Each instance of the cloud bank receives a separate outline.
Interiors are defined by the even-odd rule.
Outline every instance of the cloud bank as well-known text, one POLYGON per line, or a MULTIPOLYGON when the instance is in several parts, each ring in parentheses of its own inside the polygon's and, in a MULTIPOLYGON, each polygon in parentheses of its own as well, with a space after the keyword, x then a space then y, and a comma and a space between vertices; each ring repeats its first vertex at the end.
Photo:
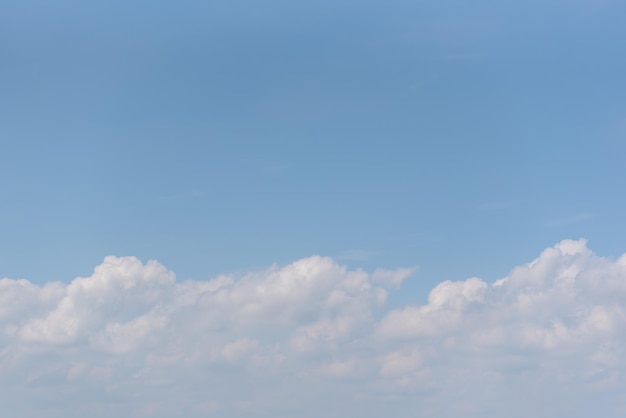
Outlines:
POLYGON ((513 269, 508 276, 490 284, 478 278, 442 282, 431 290, 426 305, 387 306, 388 293, 402 291, 402 282, 415 272, 411 269, 365 271, 348 269, 329 258, 316 256, 235 277, 225 275, 206 281, 176 282, 175 274, 154 260, 144 264, 134 257, 106 257, 90 276, 63 283, 53 282, 38 286, 26 280, 0 279, 0 401, 9 417, 125 417, 142 416, 165 417, 293 417, 377 417, 384 413, 399 417, 507 416, 516 417, 624 416, 623 350, 626 344, 626 255, 616 259, 600 257, 588 249, 584 240, 565 240, 543 251, 536 260, 513 269))

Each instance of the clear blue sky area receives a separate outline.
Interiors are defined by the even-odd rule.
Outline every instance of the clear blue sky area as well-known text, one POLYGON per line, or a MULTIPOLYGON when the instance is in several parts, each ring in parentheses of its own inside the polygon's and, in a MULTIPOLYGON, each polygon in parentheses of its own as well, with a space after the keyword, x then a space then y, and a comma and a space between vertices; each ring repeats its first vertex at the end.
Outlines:
POLYGON ((585 237, 597 253, 614 257, 626 251, 625 193, 626 117, 626 3, 617 1, 320 1, 52 2, 4 0, 0 7, 0 277, 28 278, 38 283, 87 275, 107 255, 134 255, 144 260, 157 259, 182 278, 209 278, 221 273, 285 263, 314 254, 328 255, 349 266, 376 267, 420 266, 418 274, 405 288, 418 293, 445 279, 460 279, 476 275, 492 281, 562 239, 585 237))

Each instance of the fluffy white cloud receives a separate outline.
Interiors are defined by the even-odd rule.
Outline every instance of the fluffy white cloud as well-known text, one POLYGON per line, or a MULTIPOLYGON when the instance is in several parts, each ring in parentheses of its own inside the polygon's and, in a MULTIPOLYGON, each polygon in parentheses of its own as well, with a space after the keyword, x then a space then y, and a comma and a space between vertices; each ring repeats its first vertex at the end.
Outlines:
POLYGON ((623 391, 623 358, 626 341, 626 255, 616 260, 595 256, 582 241, 567 240, 543 251, 535 261, 513 269, 508 276, 490 284, 478 278, 442 282, 431 290, 426 304, 386 308, 387 293, 396 289, 414 270, 376 271, 349 270, 328 258, 316 256, 240 276, 221 276, 209 281, 176 282, 174 274, 154 260, 144 264, 132 257, 109 257, 88 277, 38 286, 24 280, 0 279, 0 402, 11 417, 139 416, 181 417, 220 416, 377 416, 387 412, 399 417, 494 416, 584 416, 590 413, 622 417, 626 405, 617 394, 623 391))

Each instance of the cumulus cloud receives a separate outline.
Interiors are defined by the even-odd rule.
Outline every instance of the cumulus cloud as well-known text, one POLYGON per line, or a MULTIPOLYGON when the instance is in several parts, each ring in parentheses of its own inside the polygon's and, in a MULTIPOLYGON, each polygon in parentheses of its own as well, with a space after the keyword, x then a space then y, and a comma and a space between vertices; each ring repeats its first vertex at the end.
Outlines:
POLYGON ((0 279, 0 401, 11 416, 28 417, 128 416, 183 417, 226 416, 377 416, 389 412, 398 417, 499 416, 584 416, 597 396, 604 400, 592 410, 605 416, 622 416, 626 406, 616 394, 623 390, 623 357, 626 340, 626 255, 616 260, 599 256, 588 249, 585 240, 565 240, 543 251, 533 262, 513 268, 508 276, 489 284, 479 278, 443 282, 432 289, 425 305, 387 306, 387 293, 402 291, 402 282, 415 273, 413 269, 364 271, 348 269, 329 258, 314 256, 287 265, 235 276, 223 275, 207 281, 176 281, 175 274, 154 260, 144 264, 134 257, 106 257, 90 277, 79 277, 68 283, 53 282, 39 286, 24 280, 0 279))

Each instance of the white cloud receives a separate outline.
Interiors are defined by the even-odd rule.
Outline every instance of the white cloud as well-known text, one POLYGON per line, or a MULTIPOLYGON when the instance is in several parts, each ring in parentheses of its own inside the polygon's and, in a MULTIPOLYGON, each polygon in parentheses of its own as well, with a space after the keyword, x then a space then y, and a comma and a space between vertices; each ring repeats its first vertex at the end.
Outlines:
POLYGON ((407 279, 413 275, 417 269, 415 268, 401 268, 396 270, 390 271, 392 270, 377 269, 372 275, 372 279, 374 282, 384 284, 384 285, 397 288, 407 279))
POLYGON ((413 273, 413 269, 364 271, 347 269, 328 258, 313 256, 290 264, 238 276, 221 276, 209 281, 176 282, 174 274, 155 261, 143 264, 134 257, 107 257, 90 277, 76 278, 68 284, 53 282, 39 287, 25 280, 0 279, 0 400, 7 415, 19 417, 137 416, 198 417, 211 413, 223 416, 378 416, 386 412, 398 416, 451 417, 462 413, 467 416, 583 416, 591 411, 602 416, 622 416, 623 362, 626 334, 626 255, 616 260, 596 256, 583 241, 566 240, 542 252, 536 260, 512 270, 508 276, 490 284, 478 278, 442 282, 431 290, 426 304, 385 308, 387 295, 413 273), (603 397, 603 404, 587 410, 597 396, 603 397))
POLYGON ((405 375, 414 371, 421 364, 422 360, 419 352, 415 349, 407 352, 399 351, 392 352, 386 355, 382 358, 380 371, 382 375, 388 376, 405 375))

